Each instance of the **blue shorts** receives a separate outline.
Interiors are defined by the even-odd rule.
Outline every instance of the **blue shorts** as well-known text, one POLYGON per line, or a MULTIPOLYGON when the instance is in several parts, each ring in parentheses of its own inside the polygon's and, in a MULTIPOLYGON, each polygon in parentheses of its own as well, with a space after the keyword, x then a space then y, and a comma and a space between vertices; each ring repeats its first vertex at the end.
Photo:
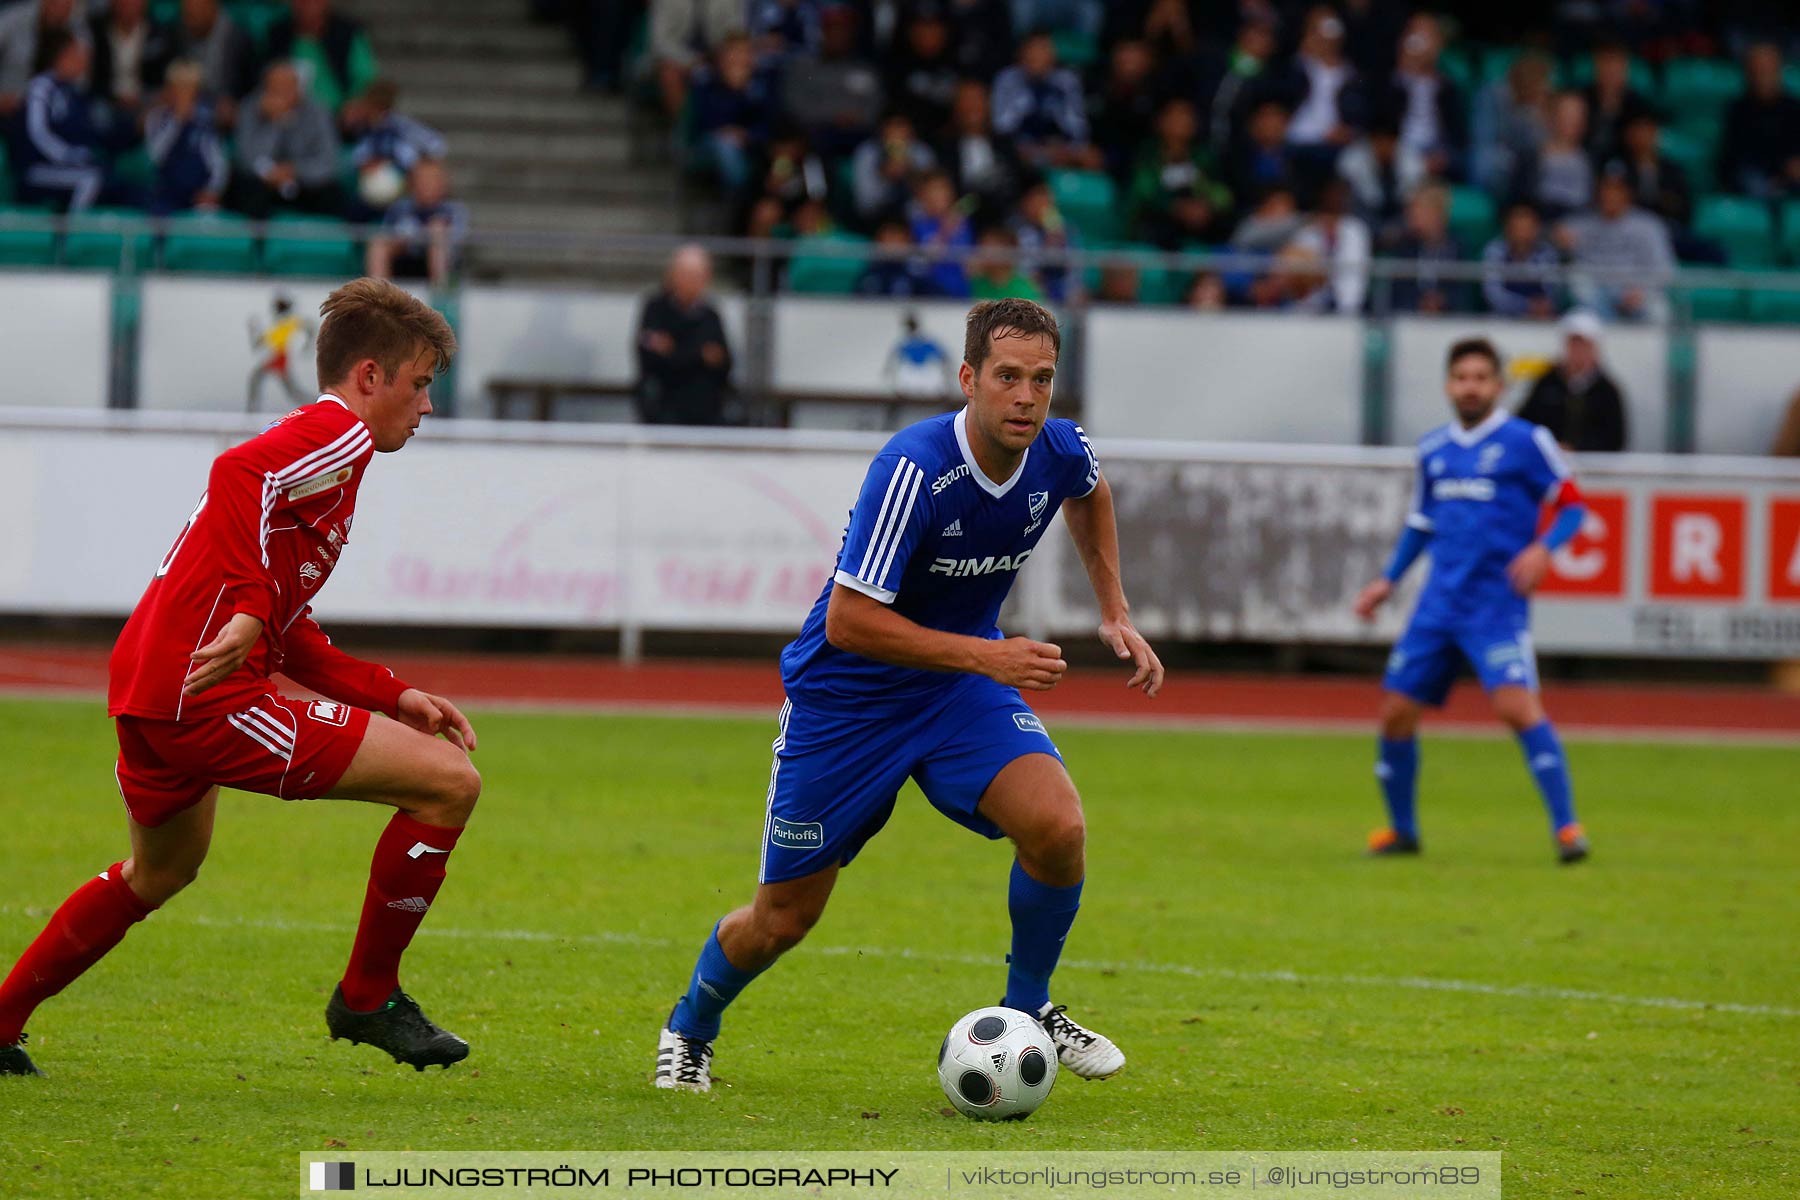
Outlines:
POLYGON ((1442 706, 1464 661, 1469 662, 1484 689, 1490 692, 1501 686, 1523 686, 1535 691, 1538 686, 1537 664, 1528 626, 1523 617, 1445 625, 1410 623, 1390 654, 1382 686, 1432 707, 1442 706))
POLYGON ((784 882, 848 863, 885 824, 908 777, 915 779, 931 804, 954 821, 989 838, 1001 838, 1002 831, 976 811, 983 793, 1003 768, 1022 756, 1039 753, 1062 757, 1040 721, 1016 690, 980 676, 967 676, 905 716, 873 718, 851 714, 825 714, 786 703, 782 710, 770 781, 759 879, 764 883, 784 882))

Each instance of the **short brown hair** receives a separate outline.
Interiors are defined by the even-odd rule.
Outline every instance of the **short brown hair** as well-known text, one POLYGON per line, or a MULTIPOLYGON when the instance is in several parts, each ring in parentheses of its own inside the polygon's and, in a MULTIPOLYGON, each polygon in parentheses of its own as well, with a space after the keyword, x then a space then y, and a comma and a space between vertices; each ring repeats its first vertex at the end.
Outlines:
POLYGON ((1019 297, 981 301, 971 308, 966 321, 964 360, 978 375, 992 348, 992 340, 997 336, 1048 337, 1056 353, 1060 354, 1060 331, 1055 317, 1049 310, 1034 302, 1019 297))
POLYGON ((329 295, 320 307, 322 326, 317 340, 316 367, 320 386, 336 384, 363 359, 374 359, 389 380, 423 349, 434 352, 436 372, 447 368, 457 349, 456 337, 442 314, 403 289, 386 280, 364 277, 344 284, 329 295))
POLYGON ((1474 337, 1460 340, 1452 344, 1446 357, 1446 370, 1453 368, 1457 362, 1466 357, 1473 356, 1485 357, 1490 361, 1497 375, 1503 371, 1503 362, 1501 354, 1492 342, 1484 337, 1474 337))

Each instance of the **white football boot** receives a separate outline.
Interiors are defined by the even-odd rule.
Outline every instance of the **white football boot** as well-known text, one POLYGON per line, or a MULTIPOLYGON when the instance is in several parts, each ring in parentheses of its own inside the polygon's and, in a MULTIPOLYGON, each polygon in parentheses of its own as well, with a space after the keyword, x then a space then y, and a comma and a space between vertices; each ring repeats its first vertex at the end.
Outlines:
POLYGON ((665 1026, 660 1033, 654 1081, 656 1088, 685 1090, 702 1093, 710 1091, 712 1083, 710 1066, 714 1046, 711 1041, 686 1037, 665 1026))
POLYGON ((1110 1039, 1085 1028, 1066 1016, 1065 1006, 1047 1006, 1035 1015, 1056 1046, 1060 1064, 1083 1079, 1106 1079, 1118 1073, 1127 1065, 1125 1055, 1110 1039))

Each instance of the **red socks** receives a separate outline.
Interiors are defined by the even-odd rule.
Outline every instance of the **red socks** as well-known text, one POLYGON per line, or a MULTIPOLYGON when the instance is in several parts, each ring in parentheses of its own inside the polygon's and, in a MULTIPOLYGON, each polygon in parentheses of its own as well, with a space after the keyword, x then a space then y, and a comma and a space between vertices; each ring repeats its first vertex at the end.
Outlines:
POLYGON ((446 862, 462 831, 424 824, 398 811, 386 827, 374 852, 362 916, 349 963, 341 984, 346 1003, 354 1010, 368 1012, 381 1007, 398 984, 399 962, 444 881, 446 862))
POLYGON ((130 928, 154 911, 133 892, 122 874, 123 863, 116 863, 73 893, 60 907, 34 942, 28 947, 0 988, 0 1045, 15 1044, 32 1012, 45 1000, 59 993, 119 943, 130 928))

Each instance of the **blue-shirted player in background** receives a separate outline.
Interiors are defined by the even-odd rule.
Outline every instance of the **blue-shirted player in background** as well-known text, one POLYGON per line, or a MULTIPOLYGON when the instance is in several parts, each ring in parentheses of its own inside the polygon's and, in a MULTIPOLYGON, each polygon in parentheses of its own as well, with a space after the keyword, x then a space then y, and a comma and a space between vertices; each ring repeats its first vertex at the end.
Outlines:
POLYGON ((752 902, 719 920, 700 953, 689 987, 661 1031, 655 1085, 705 1092, 723 1011, 752 980, 804 937, 821 915, 840 870, 886 822, 909 775, 943 815, 989 838, 1009 837, 1016 850, 1007 897, 1013 932, 1003 1004, 1035 1014, 1055 1042, 1062 1065, 1086 1078, 1107 1077, 1124 1067, 1124 1056, 1111 1041, 1080 1026, 1049 1001, 1049 981, 1079 906, 1084 876, 1085 827, 1079 798, 1052 740, 1017 689, 1049 690, 1066 670, 1059 647, 1021 637, 1003 638, 995 622, 1016 577, 1059 508, 1090 576, 1101 610, 1100 639, 1135 669, 1128 683, 1154 697, 1163 679, 1162 665, 1131 623, 1121 585, 1112 498, 1083 431, 1069 420, 1047 420, 1061 340, 1055 318, 1033 302, 1011 299, 980 303, 969 313, 960 383, 969 403, 962 411, 917 423, 894 436, 872 463, 853 509, 835 572, 781 662, 786 695, 769 786, 758 892, 752 902))
POLYGON ((1394 648, 1385 674, 1377 773, 1389 815, 1389 826, 1371 835, 1370 852, 1379 855, 1416 854, 1421 850, 1414 804, 1419 757, 1416 737, 1422 706, 1441 706, 1464 659, 1473 667, 1499 719, 1514 731, 1547 808, 1559 858, 1567 864, 1588 856, 1589 844, 1575 816, 1569 773, 1562 746, 1539 700, 1535 657, 1529 633, 1529 596, 1545 576, 1551 554, 1579 531, 1586 511, 1562 454, 1549 432, 1497 407, 1503 384, 1501 357, 1489 340, 1477 338, 1457 342, 1449 351, 1446 388, 1456 419, 1421 438, 1414 507, 1384 575, 1363 588, 1354 607, 1369 620, 1414 560, 1429 547, 1432 559, 1430 573, 1408 627, 1394 648), (1540 539, 1538 531, 1546 505, 1555 515, 1540 539))

